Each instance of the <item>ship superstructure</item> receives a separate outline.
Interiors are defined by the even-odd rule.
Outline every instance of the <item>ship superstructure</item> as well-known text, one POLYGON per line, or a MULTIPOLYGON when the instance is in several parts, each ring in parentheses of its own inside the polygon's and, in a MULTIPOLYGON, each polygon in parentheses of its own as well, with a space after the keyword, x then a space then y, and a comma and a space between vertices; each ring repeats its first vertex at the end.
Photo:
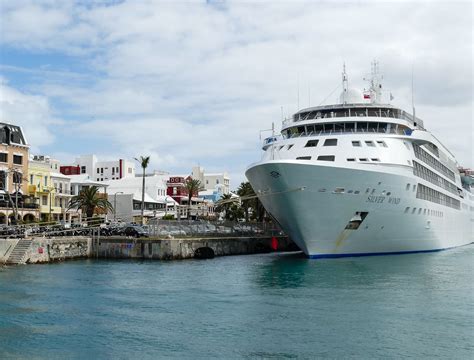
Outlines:
POLYGON ((382 101, 382 86, 376 63, 373 63, 368 90, 362 92, 349 88, 345 68, 342 74, 342 92, 338 104, 304 108, 283 122, 280 136, 273 135, 264 141, 262 160, 248 167, 246 175, 266 209, 309 257, 335 257, 442 250, 473 242, 474 212, 473 175, 466 169, 460 170, 453 154, 432 134, 425 128, 422 120, 409 113, 382 101))

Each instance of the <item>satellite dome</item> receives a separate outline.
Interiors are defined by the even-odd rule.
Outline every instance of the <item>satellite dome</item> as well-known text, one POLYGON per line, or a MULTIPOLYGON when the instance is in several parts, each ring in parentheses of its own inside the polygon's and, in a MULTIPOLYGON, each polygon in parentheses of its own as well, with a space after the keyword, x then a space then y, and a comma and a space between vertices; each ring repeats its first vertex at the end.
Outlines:
POLYGON ((347 90, 343 90, 343 91, 340 96, 340 103, 343 104, 347 104, 362 103, 363 101, 363 97, 362 92, 357 89, 353 88, 348 88, 347 90))

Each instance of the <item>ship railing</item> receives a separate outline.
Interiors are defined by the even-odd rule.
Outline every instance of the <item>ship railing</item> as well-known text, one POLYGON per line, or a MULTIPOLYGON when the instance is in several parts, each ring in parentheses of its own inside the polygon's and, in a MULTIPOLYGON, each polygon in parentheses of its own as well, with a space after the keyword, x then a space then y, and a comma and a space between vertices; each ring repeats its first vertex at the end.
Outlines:
POLYGON ((322 130, 318 132, 316 131, 312 131, 308 133, 303 132, 299 133, 294 133, 289 136, 283 135, 284 139, 301 137, 316 136, 332 135, 351 134, 361 133, 364 134, 391 134, 411 136, 412 130, 409 129, 405 130, 399 130, 395 129, 385 130, 369 129, 371 130, 357 129, 358 130, 353 129, 349 131, 347 130, 340 129, 336 130, 327 130, 329 131, 322 130))
POLYGON ((342 112, 335 112, 323 113, 318 116, 309 117, 309 113, 307 116, 301 116, 301 114, 296 114, 290 118, 287 118, 282 121, 282 126, 285 127, 293 122, 297 122, 316 119, 341 118, 355 117, 357 118, 364 117, 387 118, 392 118, 404 120, 408 121, 410 124, 415 125, 421 129, 424 129, 424 124, 422 120, 402 110, 400 110, 395 112, 391 111, 361 111, 361 109, 356 110, 353 114, 349 110, 342 112))

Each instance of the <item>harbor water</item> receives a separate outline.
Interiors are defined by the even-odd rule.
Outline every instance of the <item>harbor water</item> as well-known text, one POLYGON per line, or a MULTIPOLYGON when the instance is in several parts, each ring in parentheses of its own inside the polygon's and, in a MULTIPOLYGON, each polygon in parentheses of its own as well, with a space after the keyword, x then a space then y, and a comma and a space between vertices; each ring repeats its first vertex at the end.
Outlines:
POLYGON ((0 269, 0 359, 151 359, 164 358, 195 359, 230 359, 399 358, 431 358, 470 359, 474 357, 474 290, 473 279, 474 245, 437 253, 324 260, 308 260, 298 253, 222 257, 211 260, 157 261, 130 261, 81 260, 54 264, 5 267, 0 269))

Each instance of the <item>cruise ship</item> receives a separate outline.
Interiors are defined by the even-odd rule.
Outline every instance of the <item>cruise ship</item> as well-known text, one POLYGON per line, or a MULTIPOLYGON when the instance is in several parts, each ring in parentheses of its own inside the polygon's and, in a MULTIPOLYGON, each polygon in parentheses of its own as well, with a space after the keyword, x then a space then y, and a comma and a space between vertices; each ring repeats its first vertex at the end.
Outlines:
POLYGON ((384 101, 382 85, 377 63, 373 62, 368 90, 362 91, 349 88, 345 66, 342 75, 342 91, 339 104, 311 107, 300 110, 290 118, 283 121, 280 135, 273 135, 264 140, 262 160, 247 167, 246 175, 257 195, 267 211, 308 257, 315 258, 394 254, 435 251, 457 247, 474 242, 474 175, 470 170, 461 168, 453 155, 424 125, 421 119, 384 101))

